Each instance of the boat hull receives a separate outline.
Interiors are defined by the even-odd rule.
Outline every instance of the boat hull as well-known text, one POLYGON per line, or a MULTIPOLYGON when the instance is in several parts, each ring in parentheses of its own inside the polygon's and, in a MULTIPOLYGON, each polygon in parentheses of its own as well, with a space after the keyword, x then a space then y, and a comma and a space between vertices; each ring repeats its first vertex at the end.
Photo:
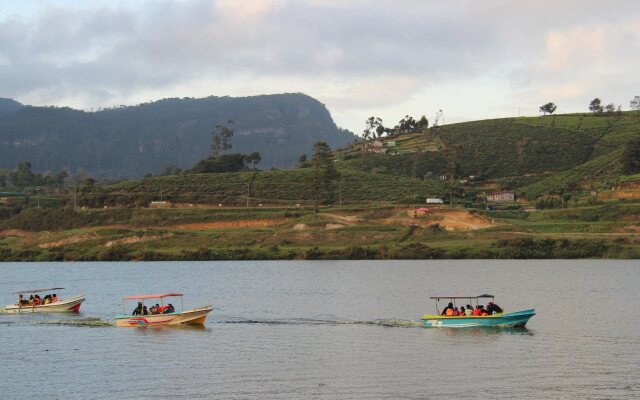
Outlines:
POLYGON ((423 326, 427 328, 440 328, 444 327, 449 328, 489 327, 524 327, 530 318, 535 315, 535 310, 531 309, 505 314, 497 314, 488 316, 452 317, 443 316, 425 315, 422 319, 423 326))
POLYGON ((151 327, 173 325, 204 325, 207 316, 214 308, 210 306, 201 307, 192 309, 177 313, 165 314, 156 314, 140 316, 129 316, 121 315, 115 317, 116 326, 125 327, 151 327))
POLYGON ((34 306, 27 305, 19 306, 14 304, 6 305, 5 312, 9 314, 34 313, 56 313, 75 312, 79 312, 80 306, 85 300, 85 295, 79 295, 53 303, 34 306))

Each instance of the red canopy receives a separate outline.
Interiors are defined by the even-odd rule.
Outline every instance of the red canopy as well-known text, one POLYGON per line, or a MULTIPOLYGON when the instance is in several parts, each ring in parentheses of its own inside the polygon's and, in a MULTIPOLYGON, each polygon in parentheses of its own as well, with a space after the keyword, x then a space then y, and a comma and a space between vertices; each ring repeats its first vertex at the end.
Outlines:
POLYGON ((123 297, 123 300, 136 300, 151 299, 155 299, 167 297, 179 297, 184 295, 181 293, 167 293, 165 294, 161 294, 141 295, 137 295, 127 296, 123 297))

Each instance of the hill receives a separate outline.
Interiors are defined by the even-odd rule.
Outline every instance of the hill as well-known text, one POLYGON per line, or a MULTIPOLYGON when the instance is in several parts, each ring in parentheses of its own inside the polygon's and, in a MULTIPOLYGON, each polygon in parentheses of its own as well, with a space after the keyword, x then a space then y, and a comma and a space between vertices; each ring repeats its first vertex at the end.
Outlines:
MULTIPOLYGON (((387 154, 370 154, 365 157, 365 169, 396 175, 420 177, 434 177, 453 174, 459 179, 472 180, 469 186, 515 189, 523 189, 517 193, 534 198, 547 193, 555 194, 576 189, 597 186, 605 187, 621 177, 620 158, 625 145, 640 133, 640 122, 635 113, 626 112, 608 115, 572 114, 538 117, 510 118, 459 123, 429 129, 424 132, 397 135, 382 139, 382 150, 387 154)), ((361 144, 350 147, 341 153, 342 162, 351 168, 362 167, 361 144)))
POLYGON ((122 177, 140 177, 147 173, 158 173, 169 164, 188 169, 208 154, 212 131, 216 125, 234 121, 230 126, 235 130, 232 142, 234 152, 247 153, 258 150, 262 157, 259 168, 286 167, 294 165, 302 153, 310 153, 313 143, 323 140, 336 149, 356 139, 353 133, 337 128, 325 106, 311 97, 301 94, 281 94, 238 98, 222 97, 167 99, 135 106, 121 107, 90 112, 67 108, 23 106, 7 98, 0 102, 0 168, 14 168, 21 160, 30 160, 35 171, 58 171, 65 167, 75 170, 82 168, 92 175, 111 178, 122 177))

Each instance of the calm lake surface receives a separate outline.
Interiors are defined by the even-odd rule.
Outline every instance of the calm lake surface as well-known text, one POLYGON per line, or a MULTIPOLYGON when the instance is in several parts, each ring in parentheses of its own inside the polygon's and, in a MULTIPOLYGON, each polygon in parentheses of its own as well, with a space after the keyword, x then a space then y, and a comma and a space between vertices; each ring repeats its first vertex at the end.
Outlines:
POLYGON ((639 399, 640 395, 640 263, 636 261, 413 261, 106 263, 0 263, 0 305, 15 302, 13 291, 35 287, 64 286, 66 296, 83 293, 88 295, 79 315, 0 315, 0 396, 4 399, 210 399, 463 399, 639 399), (468 294, 492 293, 507 312, 534 307, 537 312, 525 329, 427 329, 419 327, 420 316, 435 311, 429 295, 468 294), (185 292, 185 307, 214 304, 205 329, 162 328, 118 328, 111 326, 113 316, 122 311, 122 295, 171 291, 185 292))

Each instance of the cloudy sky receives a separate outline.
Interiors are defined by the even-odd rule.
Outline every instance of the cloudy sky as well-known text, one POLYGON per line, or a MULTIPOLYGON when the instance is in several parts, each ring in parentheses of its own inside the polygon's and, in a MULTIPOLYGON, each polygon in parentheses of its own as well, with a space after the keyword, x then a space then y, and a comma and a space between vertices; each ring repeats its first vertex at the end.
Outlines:
POLYGON ((558 112, 585 111, 590 100, 597 97, 628 109, 629 100, 640 93, 640 1, 540 0, 533 2, 506 0, 433 1, 429 0, 153 0, 125 1, 107 0, 1 0, 0 5, 0 97, 11 97, 26 104, 71 106, 85 109, 124 104, 133 104, 168 97, 240 96, 303 91, 327 105, 338 125, 361 133, 367 116, 378 115, 390 126, 406 114, 433 119, 438 108, 444 111, 445 123, 484 118, 537 114, 538 106, 551 100, 558 104, 558 112))

